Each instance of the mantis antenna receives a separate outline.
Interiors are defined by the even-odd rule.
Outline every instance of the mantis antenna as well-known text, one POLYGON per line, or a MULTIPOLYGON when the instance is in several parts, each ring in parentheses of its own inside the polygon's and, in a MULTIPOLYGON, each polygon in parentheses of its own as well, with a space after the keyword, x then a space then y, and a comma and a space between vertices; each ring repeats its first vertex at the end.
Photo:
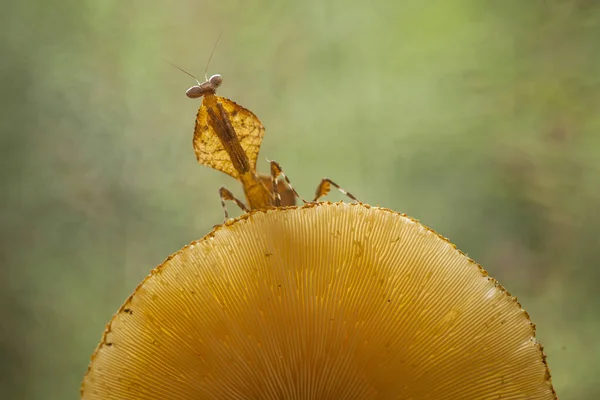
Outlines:
MULTIPOLYGON (((222 37, 223 31, 221 31, 213 47, 205 68, 204 74, 205 76, 205 81, 208 81, 207 71, 211 61, 216 49, 217 45, 222 37)), ((162 59, 163 61, 169 64, 187 75, 191 77, 200 85, 202 84, 194 75, 175 64, 163 58, 162 59)))
POLYGON ((205 80, 208 81, 207 71, 217 46, 222 36, 223 32, 224 31, 221 31, 214 45, 208 60, 206 65, 204 73, 205 77, 205 80))

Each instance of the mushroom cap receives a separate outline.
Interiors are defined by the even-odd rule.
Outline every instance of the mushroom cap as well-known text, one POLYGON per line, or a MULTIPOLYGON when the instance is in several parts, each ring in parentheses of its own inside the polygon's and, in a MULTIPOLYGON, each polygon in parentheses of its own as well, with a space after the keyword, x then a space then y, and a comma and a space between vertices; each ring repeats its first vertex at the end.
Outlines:
POLYGON ((82 384, 82 399, 414 399, 556 399, 541 344, 535 341, 535 327, 519 303, 478 265, 440 235, 403 214, 361 204, 323 203, 253 212, 225 224, 171 256, 139 285, 108 325, 82 384))

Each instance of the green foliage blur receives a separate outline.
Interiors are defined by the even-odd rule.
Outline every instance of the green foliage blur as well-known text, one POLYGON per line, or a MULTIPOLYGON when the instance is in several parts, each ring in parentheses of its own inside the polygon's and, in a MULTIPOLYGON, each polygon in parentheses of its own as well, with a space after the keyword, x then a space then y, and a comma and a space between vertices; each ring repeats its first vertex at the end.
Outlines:
POLYGON ((0 390, 3 399, 75 399, 90 357, 113 313, 153 267, 184 245, 207 234, 223 217, 216 189, 223 184, 241 195, 240 187, 225 174, 197 165, 191 145, 195 115, 200 102, 187 99, 183 93, 194 81, 162 60, 168 60, 204 79, 204 69, 216 39, 223 32, 208 72, 224 75, 220 93, 257 113, 267 129, 259 166, 266 172, 265 157, 279 161, 297 189, 310 198, 321 177, 329 176, 365 202, 405 212, 448 237, 498 279, 519 300, 537 325, 539 339, 544 345, 559 398, 600 399, 600 299, 599 294, 600 226, 600 3, 592 0, 431 0, 189 1, 177 2, 41 0, 26 2, 4 2, 0 16, 0 74, 2 117, 0 121, 0 252, 1 272, 0 390))

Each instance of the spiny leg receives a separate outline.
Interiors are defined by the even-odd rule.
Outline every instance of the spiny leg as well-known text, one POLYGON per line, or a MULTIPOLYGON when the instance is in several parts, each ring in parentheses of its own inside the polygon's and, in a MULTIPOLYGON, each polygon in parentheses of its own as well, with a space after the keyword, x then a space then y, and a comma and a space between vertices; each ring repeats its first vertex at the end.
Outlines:
MULTIPOLYGON (((297 197, 295 195, 283 179, 277 179, 277 192, 280 197, 280 206, 285 207, 292 206, 296 205, 296 201, 297 197)), ((273 206, 275 206, 276 201, 275 195, 273 192, 272 183, 272 179, 270 173, 268 174, 259 174, 258 177, 264 186, 268 188, 271 195, 271 201, 273 206)))
POLYGON ((315 196, 313 202, 317 202, 321 197, 323 197, 329 193, 331 189, 331 186, 333 186, 339 190, 342 193, 354 201, 360 202, 356 197, 342 188, 337 184, 331 180, 327 178, 323 178, 317 188, 315 196))
POLYGON ((281 201, 281 197, 278 191, 277 183, 277 179, 281 176, 283 177, 286 183, 295 196, 305 203, 307 203, 307 201, 301 197, 298 193, 293 187, 289 179, 282 169, 280 165, 275 161, 270 160, 266 159, 270 164, 271 179, 272 185, 272 190, 274 194, 275 200, 275 205, 280 207, 281 201))
POLYGON ((245 212, 249 212, 248 208, 239 200, 227 189, 225 187, 221 187, 219 190, 220 199, 224 213, 224 221, 228 221, 228 213, 226 207, 225 201, 229 200, 234 202, 237 206, 245 212))

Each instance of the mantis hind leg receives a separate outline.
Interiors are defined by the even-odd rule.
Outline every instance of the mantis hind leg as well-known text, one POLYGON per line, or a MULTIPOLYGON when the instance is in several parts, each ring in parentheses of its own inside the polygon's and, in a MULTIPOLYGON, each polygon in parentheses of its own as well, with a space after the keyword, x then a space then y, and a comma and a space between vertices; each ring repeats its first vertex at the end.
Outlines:
POLYGON ((224 212, 224 223, 229 219, 228 214, 226 206, 225 201, 232 201, 241 209, 245 212, 249 212, 249 209, 239 200, 227 189, 224 187, 219 188, 219 194, 221 202, 222 207, 224 212))
POLYGON ((331 180, 327 178, 323 178, 317 188, 313 202, 317 202, 321 198, 327 195, 330 191, 332 185, 337 189, 343 194, 350 198, 350 199, 354 201, 359 202, 359 200, 353 195, 342 188, 337 184, 331 180))
MULTIPOLYGON (((303 199, 293 187, 289 179, 282 169, 280 165, 275 161, 267 160, 270 164, 270 172, 273 196, 274 196, 274 202, 275 206, 280 207, 278 206, 294 205, 296 197, 303 201, 305 204, 307 201, 303 199), (281 188, 278 179, 280 176, 284 179, 288 189, 294 197, 293 203, 288 200, 282 203, 281 188)), ((286 199, 290 197, 287 195, 286 199)))

